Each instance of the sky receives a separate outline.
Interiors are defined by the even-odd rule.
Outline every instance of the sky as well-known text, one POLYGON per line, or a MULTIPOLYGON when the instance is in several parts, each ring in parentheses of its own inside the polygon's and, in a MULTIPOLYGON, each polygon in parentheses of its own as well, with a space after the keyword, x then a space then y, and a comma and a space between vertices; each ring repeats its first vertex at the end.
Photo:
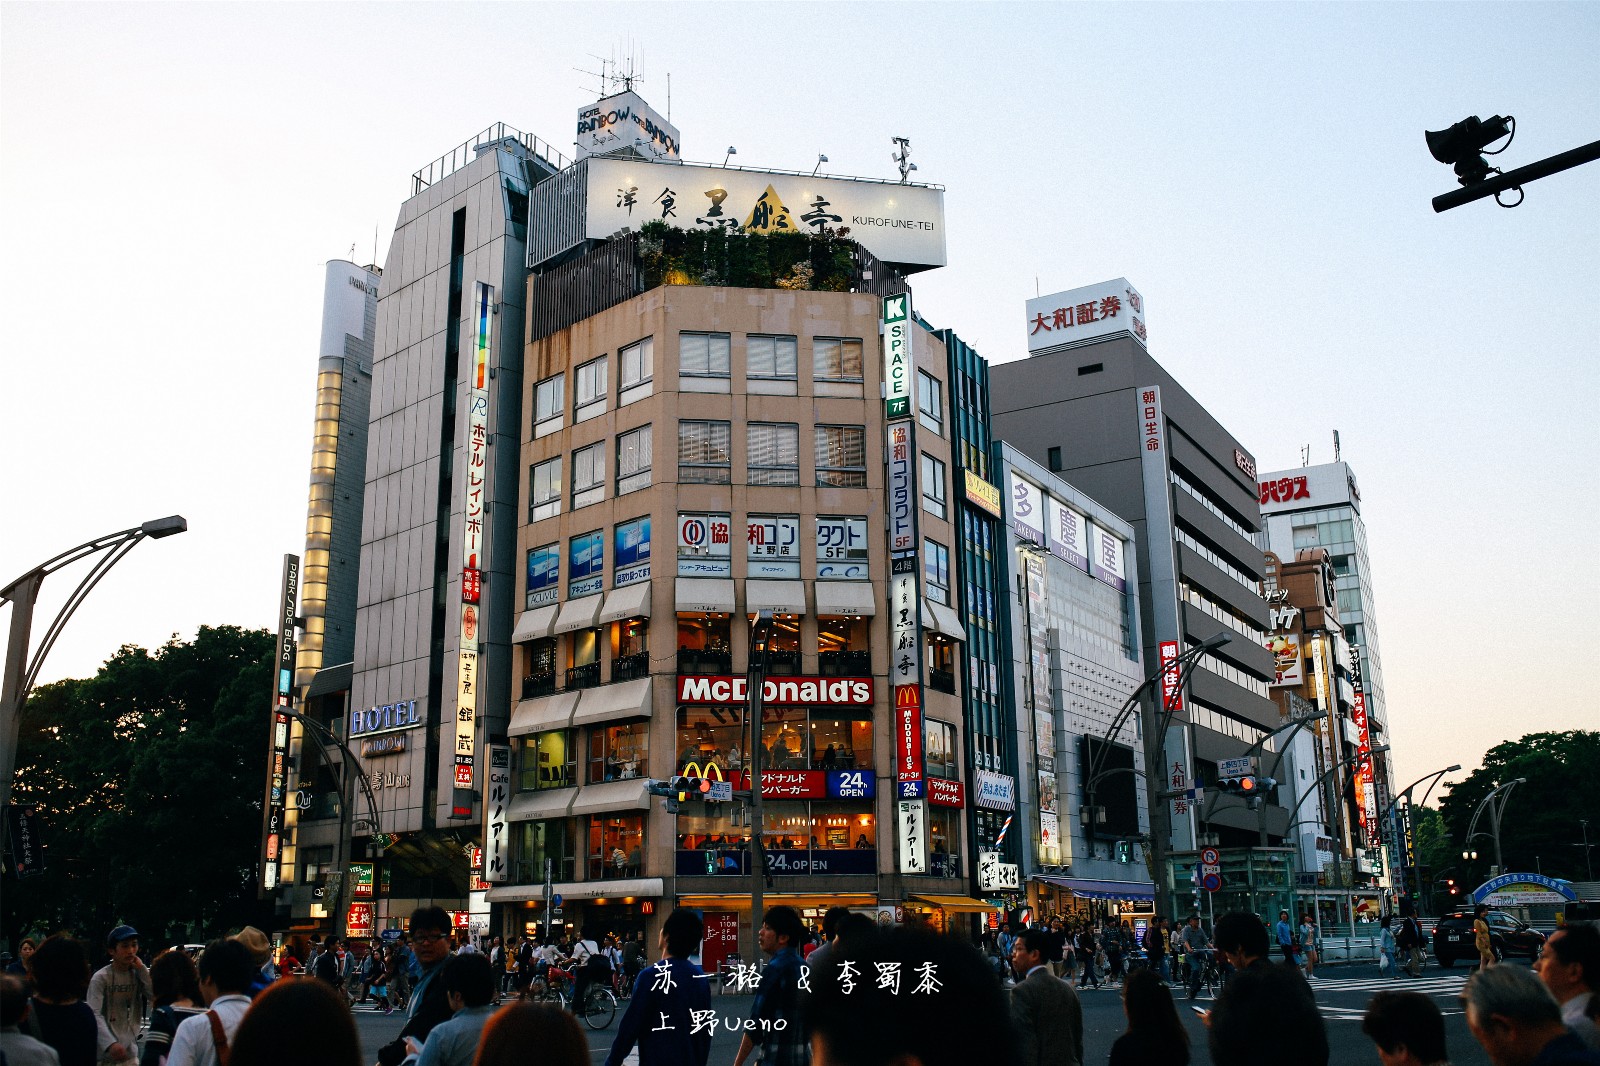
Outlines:
MULTIPOLYGON (((205 624, 271 625, 283 554, 302 552, 324 262, 382 260, 412 173, 499 121, 571 151, 576 112, 599 95, 599 58, 634 58, 646 99, 680 127, 684 159, 788 168, 891 178, 892 136, 909 137, 919 180, 945 185, 949 265, 913 279, 918 312, 999 363, 1026 356, 1026 298, 1124 276, 1144 294, 1152 352, 1269 470, 1330 461, 1335 428, 1362 487, 1398 784, 1459 761, 1470 771, 1494 743, 1537 731, 1600 727, 1590 616, 1597 591, 1600 162, 1535 182, 1514 211, 1485 200, 1438 216, 1428 201, 1455 184, 1422 137, 1471 114, 1518 118, 1506 170, 1600 137, 1600 4, 1069 4, 629 5, 0 4, 0 436, 0 583, 78 543, 172 513, 187 516, 189 533, 136 546, 74 615, 39 677, 88 676, 125 642, 152 648, 205 624)), ((41 632, 81 572, 48 580, 35 623, 41 632)))

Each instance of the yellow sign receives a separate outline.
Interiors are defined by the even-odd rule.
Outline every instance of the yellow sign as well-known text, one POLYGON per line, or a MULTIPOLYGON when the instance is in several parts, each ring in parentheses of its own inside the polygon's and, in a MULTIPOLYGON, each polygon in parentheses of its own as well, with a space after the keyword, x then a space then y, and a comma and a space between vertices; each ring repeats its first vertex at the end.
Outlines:
POLYGON ((967 501, 998 518, 1003 518, 1000 490, 969 470, 964 472, 965 478, 965 494, 967 501))
POLYGON ((744 224, 744 230, 751 232, 765 234, 781 232, 798 232, 798 227, 791 216, 789 210, 770 183, 756 202, 744 224))
MULTIPOLYGON (((721 781, 725 780, 722 770, 717 763, 707 760, 703 770, 697 762, 687 762, 682 771, 682 776, 711 780, 721 781)), ((687 799, 687 793, 679 793, 677 798, 681 801, 687 799)))

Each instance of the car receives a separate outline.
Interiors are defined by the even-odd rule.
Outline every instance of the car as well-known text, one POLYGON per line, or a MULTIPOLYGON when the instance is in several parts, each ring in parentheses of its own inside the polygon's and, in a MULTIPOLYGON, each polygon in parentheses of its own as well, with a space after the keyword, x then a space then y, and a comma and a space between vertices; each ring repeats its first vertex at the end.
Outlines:
MULTIPOLYGON (((1432 936, 1433 954, 1442 967, 1451 968, 1457 960, 1472 962, 1478 958, 1473 927, 1474 912, 1470 910, 1457 910, 1440 917, 1434 925, 1432 936)), ((1517 957, 1527 958, 1531 962, 1540 955, 1546 936, 1503 910, 1492 909, 1484 916, 1490 928, 1491 944, 1496 958, 1517 957)))

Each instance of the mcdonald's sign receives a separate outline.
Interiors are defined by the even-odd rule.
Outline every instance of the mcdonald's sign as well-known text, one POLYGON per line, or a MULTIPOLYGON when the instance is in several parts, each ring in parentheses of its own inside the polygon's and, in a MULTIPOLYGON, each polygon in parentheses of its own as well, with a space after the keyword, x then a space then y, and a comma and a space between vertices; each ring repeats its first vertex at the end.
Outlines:
POLYGON ((923 777, 923 729, 920 684, 904 684, 894 686, 897 745, 897 780, 902 781, 918 780, 923 777))

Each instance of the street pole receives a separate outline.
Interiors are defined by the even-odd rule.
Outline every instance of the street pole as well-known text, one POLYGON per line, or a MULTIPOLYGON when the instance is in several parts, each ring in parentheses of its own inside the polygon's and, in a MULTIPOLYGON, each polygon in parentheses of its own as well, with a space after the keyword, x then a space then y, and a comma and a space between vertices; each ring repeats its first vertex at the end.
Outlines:
POLYGON ((553 860, 547 856, 544 861, 544 900, 545 906, 544 939, 547 943, 554 939, 553 928, 553 860))
POLYGON ((763 610, 758 613, 751 627, 748 649, 747 676, 747 711, 750 721, 749 769, 750 779, 750 861, 752 881, 752 933, 755 950, 752 957, 759 957, 759 930, 764 912, 764 894, 766 871, 764 840, 764 817, 762 812, 761 721, 763 710, 763 692, 773 620, 772 612, 763 610))

